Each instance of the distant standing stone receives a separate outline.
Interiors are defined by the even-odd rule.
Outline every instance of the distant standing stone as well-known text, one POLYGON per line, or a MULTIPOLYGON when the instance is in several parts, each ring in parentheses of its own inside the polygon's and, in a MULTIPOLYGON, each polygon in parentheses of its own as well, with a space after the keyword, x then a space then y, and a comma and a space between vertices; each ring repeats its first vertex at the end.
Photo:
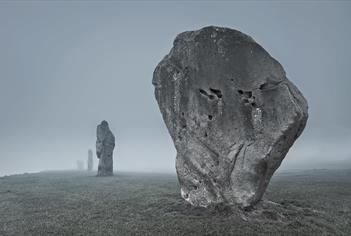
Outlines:
POLYGON ((213 203, 237 204, 243 207, 250 207, 257 203, 262 197, 273 173, 280 165, 288 151, 305 127, 308 116, 307 102, 295 85, 287 79, 284 68, 249 36, 233 29, 217 27, 206 27, 196 31, 183 32, 176 37, 171 50, 156 67, 153 77, 156 98, 164 120, 177 150, 176 166, 182 197, 193 205, 205 207, 213 203))
POLYGON ((98 176, 112 176, 113 174, 113 152, 115 145, 115 138, 113 134, 110 130, 109 127, 108 122, 104 120, 101 124, 97 126, 97 131, 96 152, 97 156, 99 160, 98 171, 97 177, 98 176))
POLYGON ((82 171, 84 169, 84 165, 82 161, 81 160, 77 160, 77 170, 82 171))
POLYGON ((92 171, 93 167, 93 151, 89 149, 88 152, 88 156, 87 167, 88 171, 92 171))

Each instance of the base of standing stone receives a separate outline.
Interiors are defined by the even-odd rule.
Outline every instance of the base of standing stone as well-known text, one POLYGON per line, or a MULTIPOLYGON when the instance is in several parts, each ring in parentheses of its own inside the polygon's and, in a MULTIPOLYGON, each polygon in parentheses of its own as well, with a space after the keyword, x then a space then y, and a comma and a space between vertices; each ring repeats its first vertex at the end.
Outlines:
POLYGON ((111 173, 99 173, 95 176, 98 177, 107 177, 112 176, 115 174, 111 173))

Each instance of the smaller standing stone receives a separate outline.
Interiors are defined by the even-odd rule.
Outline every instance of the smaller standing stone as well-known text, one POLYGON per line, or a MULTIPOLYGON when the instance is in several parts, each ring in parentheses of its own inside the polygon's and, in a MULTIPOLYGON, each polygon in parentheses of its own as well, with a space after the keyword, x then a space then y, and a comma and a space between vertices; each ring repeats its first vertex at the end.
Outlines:
POLYGON ((101 124, 97 126, 97 131, 96 152, 97 156, 99 160, 98 171, 97 176, 112 176, 113 174, 113 150, 115 146, 115 138, 113 134, 110 130, 109 127, 108 122, 104 120, 101 124))
POLYGON ((90 148, 88 151, 88 156, 87 167, 88 171, 92 171, 93 167, 93 152, 90 148))

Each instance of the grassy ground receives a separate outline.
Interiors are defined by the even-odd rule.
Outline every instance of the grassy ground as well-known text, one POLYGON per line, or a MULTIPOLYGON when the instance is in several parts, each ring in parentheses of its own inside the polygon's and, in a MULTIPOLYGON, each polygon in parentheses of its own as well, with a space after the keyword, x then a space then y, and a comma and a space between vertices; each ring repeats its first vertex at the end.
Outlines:
POLYGON ((351 235, 351 170, 334 171, 324 170, 315 171, 287 172, 275 175, 265 196, 265 200, 252 211, 248 212, 242 212, 221 206, 213 207, 207 209, 191 207, 180 198, 178 182, 175 175, 162 175, 119 173, 115 177, 98 178, 94 177, 94 173, 80 172, 52 172, 18 175, 0 178, 0 235, 136 235, 351 235))

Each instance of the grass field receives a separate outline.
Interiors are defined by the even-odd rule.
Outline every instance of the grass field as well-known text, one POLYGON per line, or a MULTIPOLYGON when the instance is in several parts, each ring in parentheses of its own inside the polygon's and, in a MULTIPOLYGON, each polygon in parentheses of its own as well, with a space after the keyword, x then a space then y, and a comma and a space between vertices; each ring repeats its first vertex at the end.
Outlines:
POLYGON ((182 200, 179 193, 179 186, 175 175, 154 174, 118 173, 113 177, 95 178, 94 173, 82 172, 45 172, 33 174, 14 175, 0 178, 0 235, 136 235, 351 235, 351 170, 313 170, 305 171, 283 172, 275 175, 270 184, 263 201, 253 210, 249 212, 242 212, 238 210, 222 206, 211 207, 207 209, 192 207, 182 200))

